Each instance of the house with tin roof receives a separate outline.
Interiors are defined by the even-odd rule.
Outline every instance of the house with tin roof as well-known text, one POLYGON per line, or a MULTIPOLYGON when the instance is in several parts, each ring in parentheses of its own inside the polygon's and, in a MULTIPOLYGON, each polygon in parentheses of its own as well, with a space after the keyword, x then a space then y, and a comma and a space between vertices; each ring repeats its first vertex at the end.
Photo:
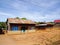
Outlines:
POLYGON ((57 30, 60 30, 60 19, 58 20, 54 20, 55 26, 54 24, 54 28, 57 30))
POLYGON ((60 20, 54 20, 54 23, 60 23, 60 20))
POLYGON ((38 30, 43 30, 50 29, 51 30, 53 28, 54 24, 46 23, 42 24, 35 25, 37 26, 35 28, 38 30))
POLYGON ((35 25, 35 22, 30 20, 25 20, 14 18, 8 18, 6 22, 7 24, 7 30, 10 31, 21 31, 30 30, 34 29, 35 25))

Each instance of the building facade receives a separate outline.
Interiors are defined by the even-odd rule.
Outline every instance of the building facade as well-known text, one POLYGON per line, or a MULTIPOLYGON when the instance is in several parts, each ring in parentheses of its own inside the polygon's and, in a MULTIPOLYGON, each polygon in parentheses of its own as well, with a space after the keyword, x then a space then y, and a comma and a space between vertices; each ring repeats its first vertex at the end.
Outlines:
POLYGON ((15 31, 24 30, 22 31, 29 30, 33 30, 35 26, 35 22, 34 22, 30 20, 25 20, 13 18, 8 18, 6 22, 7 24, 7 30, 10 31, 15 31))

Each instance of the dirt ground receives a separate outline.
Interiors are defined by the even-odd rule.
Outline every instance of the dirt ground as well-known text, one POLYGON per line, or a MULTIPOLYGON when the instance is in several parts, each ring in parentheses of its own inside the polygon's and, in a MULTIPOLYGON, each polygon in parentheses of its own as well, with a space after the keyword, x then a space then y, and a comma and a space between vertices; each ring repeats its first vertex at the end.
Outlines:
POLYGON ((0 45, 60 45, 60 30, 39 30, 39 31, 27 33, 23 33, 14 35, 10 34, 12 35, 4 34, 6 35, 0 35, 0 45))

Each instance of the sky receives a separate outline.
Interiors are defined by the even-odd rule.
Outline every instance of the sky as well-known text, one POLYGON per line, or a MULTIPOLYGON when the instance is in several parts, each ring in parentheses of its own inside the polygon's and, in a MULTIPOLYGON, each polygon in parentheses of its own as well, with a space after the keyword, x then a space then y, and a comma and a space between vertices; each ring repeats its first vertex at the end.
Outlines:
POLYGON ((60 19, 60 0, 0 0, 0 22, 4 22, 8 19, 6 18, 13 18, 18 17, 23 18, 23 17, 28 19, 31 20, 39 22, 46 22, 44 21, 49 22, 60 19))

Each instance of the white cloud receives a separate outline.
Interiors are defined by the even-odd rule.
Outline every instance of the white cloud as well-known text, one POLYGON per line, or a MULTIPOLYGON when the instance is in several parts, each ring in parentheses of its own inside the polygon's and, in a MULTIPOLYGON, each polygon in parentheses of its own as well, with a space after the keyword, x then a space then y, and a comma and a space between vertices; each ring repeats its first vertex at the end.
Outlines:
POLYGON ((46 14, 44 15, 38 12, 33 13, 23 12, 22 12, 19 17, 22 17, 20 18, 25 17, 28 19, 30 19, 36 21, 52 21, 56 19, 60 19, 60 15, 52 14, 54 13, 50 14, 46 14))
POLYGON ((54 5, 60 1, 58 0, 23 0, 27 2, 25 3, 27 3, 38 6, 41 8, 41 7, 44 8, 48 8, 54 5))
POLYGON ((11 7, 17 10, 22 11, 27 11, 29 9, 27 5, 25 5, 27 4, 18 0, 16 0, 10 4, 11 7))
POLYGON ((15 15, 8 13, 4 12, 0 12, 0 21, 3 22, 7 20, 7 18, 11 18, 16 17, 15 15))
POLYGON ((16 17, 12 14, 7 13, 3 12, 0 12, 1 17, 2 16, 5 16, 16 17))
POLYGON ((9 1, 5 0, 8 2, 4 2, 7 4, 7 8, 10 6, 12 8, 10 11, 14 10, 13 9, 16 10, 16 12, 12 13, 11 11, 11 13, 8 11, 10 13, 0 12, 0 16, 1 15, 12 17, 18 17, 16 16, 21 17, 25 17, 32 20, 39 21, 46 21, 47 19, 47 21, 60 18, 59 14, 60 16, 60 9, 59 11, 60 7, 58 10, 58 7, 55 9, 54 8, 56 4, 60 2, 60 0, 13 0, 15 1, 11 0, 7 0, 9 1), (47 10, 49 9, 54 10, 52 9, 56 10, 54 11, 47 10), (32 12, 30 12, 31 10, 32 12), (35 11, 33 11, 33 10, 34 10, 35 11), (37 11, 36 12, 36 10, 37 10, 37 11), (18 12, 18 13, 17 14, 17 12, 18 12), (15 15, 14 16, 14 14, 15 14, 15 15), (9 6, 8 6, 8 5, 9 5, 9 6))

